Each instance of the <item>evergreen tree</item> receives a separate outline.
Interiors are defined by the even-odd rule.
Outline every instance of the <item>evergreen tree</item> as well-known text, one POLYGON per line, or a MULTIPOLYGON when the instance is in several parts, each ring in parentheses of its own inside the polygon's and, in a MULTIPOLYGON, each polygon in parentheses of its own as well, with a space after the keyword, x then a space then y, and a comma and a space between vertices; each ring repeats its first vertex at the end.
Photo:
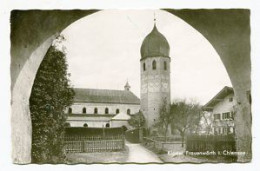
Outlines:
POLYGON ((44 58, 38 70, 34 83, 31 94, 30 101, 30 107, 32 122, 32 162, 37 163, 52 163, 63 162, 64 155, 63 150, 62 136, 64 135, 64 129, 66 126, 66 121, 65 108, 71 105, 74 96, 74 92, 69 83, 69 75, 67 71, 68 66, 66 60, 66 55, 64 50, 58 50, 57 45, 53 44, 49 49, 44 58))

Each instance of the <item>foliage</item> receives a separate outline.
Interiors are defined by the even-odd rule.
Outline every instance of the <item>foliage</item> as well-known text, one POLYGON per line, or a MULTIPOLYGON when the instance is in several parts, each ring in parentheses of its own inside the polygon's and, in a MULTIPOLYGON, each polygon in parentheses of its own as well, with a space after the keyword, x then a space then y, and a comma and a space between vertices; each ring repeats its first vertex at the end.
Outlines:
POLYGON ((195 103, 188 103, 187 101, 183 100, 178 102, 173 102, 171 106, 172 122, 171 124, 172 128, 177 130, 180 134, 182 138, 182 143, 184 143, 184 136, 185 136, 187 132, 192 133, 196 133, 197 129, 198 130, 200 122, 200 118, 201 108, 199 104, 195 103))
POLYGON ((142 112, 140 110, 139 112, 133 115, 131 115, 131 119, 128 121, 129 125, 134 126, 132 127, 138 128, 143 127, 145 123, 145 118, 142 112))
POLYGON ((64 51, 58 50, 54 43, 49 49, 44 58, 38 70, 32 89, 30 100, 30 107, 32 122, 32 162, 37 163, 53 163, 62 162, 62 159, 64 156, 62 148, 63 148, 62 139, 64 132, 66 117, 64 111, 65 108, 71 105, 74 95, 74 90, 70 87, 67 70, 68 66, 66 60, 66 55, 64 51))
POLYGON ((169 127, 172 121, 173 117, 173 115, 171 113, 170 108, 170 104, 167 103, 166 100, 165 100, 162 105, 159 112, 159 116, 156 123, 155 122, 155 127, 159 128, 159 130, 161 130, 164 136, 166 142, 167 138, 167 134, 169 129, 169 127))

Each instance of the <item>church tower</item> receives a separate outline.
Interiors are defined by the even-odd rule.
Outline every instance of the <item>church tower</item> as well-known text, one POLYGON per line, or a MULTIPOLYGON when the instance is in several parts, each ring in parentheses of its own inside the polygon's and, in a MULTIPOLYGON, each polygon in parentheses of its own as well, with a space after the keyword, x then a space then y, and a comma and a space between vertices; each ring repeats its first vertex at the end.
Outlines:
POLYGON ((171 58, 169 57, 170 49, 168 42, 164 35, 159 32, 155 23, 153 30, 147 35, 143 41, 140 52, 141 52, 140 68, 141 70, 141 110, 145 116, 146 122, 146 127, 150 130, 152 130, 154 124, 157 120, 159 116, 160 109, 165 102, 168 106, 170 103, 170 91, 171 93, 170 86, 170 66, 171 58))

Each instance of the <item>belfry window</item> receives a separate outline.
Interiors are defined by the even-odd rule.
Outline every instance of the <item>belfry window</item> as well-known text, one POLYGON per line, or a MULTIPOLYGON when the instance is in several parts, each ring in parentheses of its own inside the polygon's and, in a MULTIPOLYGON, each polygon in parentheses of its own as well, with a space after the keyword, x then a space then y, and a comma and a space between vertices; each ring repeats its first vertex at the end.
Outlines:
POLYGON ((164 63, 164 70, 167 70, 167 64, 165 60, 164 63))
POLYGON ((73 113, 72 112, 72 108, 69 108, 68 111, 69 114, 73 113))
POLYGON ((85 106, 82 110, 82 113, 86 114, 86 109, 85 106))
POLYGON ((116 114, 117 114, 121 111, 119 109, 116 109, 116 114))
POLYGON ((131 114, 131 110, 129 109, 127 109, 127 114, 131 114))
POLYGON ((143 63, 143 71, 146 71, 146 65, 147 64, 143 63))
POLYGON ((108 114, 109 113, 109 109, 107 108, 105 108, 105 114, 108 114))
POLYGON ((96 107, 94 110, 94 114, 97 114, 98 113, 98 109, 96 107))
POLYGON ((152 69, 155 70, 156 70, 156 63, 155 59, 152 63, 152 69))

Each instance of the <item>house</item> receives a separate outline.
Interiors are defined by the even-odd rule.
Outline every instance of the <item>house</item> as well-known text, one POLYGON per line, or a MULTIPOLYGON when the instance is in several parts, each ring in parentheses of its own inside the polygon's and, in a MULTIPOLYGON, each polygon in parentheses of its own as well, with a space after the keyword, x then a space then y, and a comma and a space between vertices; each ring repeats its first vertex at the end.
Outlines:
POLYGON ((232 87, 225 86, 222 90, 218 93, 207 103, 203 106, 204 111, 208 111, 210 113, 212 120, 211 124, 212 129, 212 133, 216 135, 222 135, 233 134, 235 133, 234 124, 234 108, 236 104, 237 103, 234 95, 234 91, 232 87))

